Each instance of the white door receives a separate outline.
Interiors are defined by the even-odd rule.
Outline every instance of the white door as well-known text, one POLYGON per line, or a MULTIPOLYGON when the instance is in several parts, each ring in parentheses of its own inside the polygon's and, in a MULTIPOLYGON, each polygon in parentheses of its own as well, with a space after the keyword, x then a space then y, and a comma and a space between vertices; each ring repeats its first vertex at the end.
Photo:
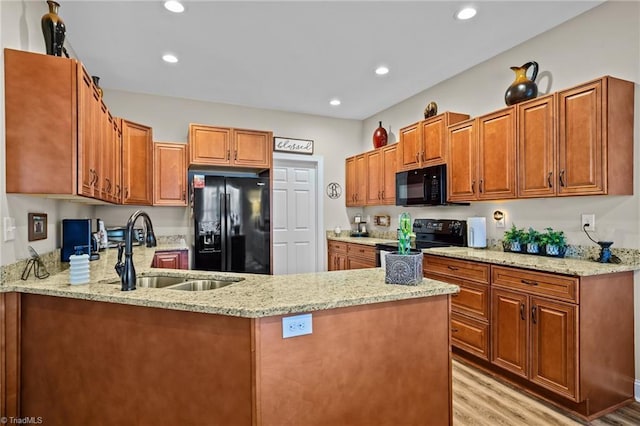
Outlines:
POLYGON ((324 256, 320 256, 318 245, 318 229, 321 221, 318 196, 318 161, 279 159, 274 155, 272 200, 273 212, 273 274, 291 274, 319 271, 318 266, 323 264, 324 256))

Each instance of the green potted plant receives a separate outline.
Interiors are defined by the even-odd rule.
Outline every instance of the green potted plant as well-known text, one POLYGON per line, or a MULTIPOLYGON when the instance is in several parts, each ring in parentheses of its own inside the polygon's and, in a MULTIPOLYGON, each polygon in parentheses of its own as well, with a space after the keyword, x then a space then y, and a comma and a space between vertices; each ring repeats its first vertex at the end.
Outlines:
POLYGON ((522 252, 522 245, 526 243, 526 232, 521 228, 516 228, 516 224, 512 224, 512 226, 509 230, 505 231, 503 239, 503 247, 505 251, 518 252, 522 252))
POLYGON ((392 284, 417 285, 423 281, 423 256, 422 251, 415 250, 411 250, 411 239, 412 229, 411 218, 408 213, 402 213, 399 217, 398 246, 398 252, 388 253, 385 258, 385 283, 392 284))
POLYGON ((566 250, 566 238, 563 231, 555 231, 550 227, 544 229, 546 232, 541 235, 541 243, 544 247, 544 251, 547 255, 552 256, 563 257, 566 250))
POLYGON ((541 237, 541 233, 537 231, 530 226, 525 236, 526 248, 527 253, 538 254, 540 250, 539 249, 541 237))

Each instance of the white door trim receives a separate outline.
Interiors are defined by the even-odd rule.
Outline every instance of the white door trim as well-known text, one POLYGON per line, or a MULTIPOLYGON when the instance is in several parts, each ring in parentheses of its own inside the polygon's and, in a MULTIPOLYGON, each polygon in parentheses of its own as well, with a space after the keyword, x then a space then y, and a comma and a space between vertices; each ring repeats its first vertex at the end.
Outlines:
POLYGON ((324 230, 324 210, 323 203, 324 199, 323 194, 324 194, 323 157, 314 155, 311 156, 273 152, 273 167, 290 165, 293 163, 316 169, 316 204, 318 212, 316 222, 316 249, 318 258, 316 268, 318 273, 325 270, 327 250, 326 247, 326 234, 324 230))

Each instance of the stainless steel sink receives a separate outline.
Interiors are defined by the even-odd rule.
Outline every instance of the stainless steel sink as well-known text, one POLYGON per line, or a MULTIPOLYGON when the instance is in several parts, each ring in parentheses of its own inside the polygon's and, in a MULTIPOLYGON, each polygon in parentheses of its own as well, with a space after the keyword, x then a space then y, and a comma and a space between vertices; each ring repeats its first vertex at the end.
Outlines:
POLYGON ((233 280, 212 280, 204 279, 202 280, 192 280, 185 282, 173 285, 167 288, 172 290, 195 291, 201 291, 218 289, 229 285, 239 281, 233 280))
POLYGON ((187 279, 183 277, 175 277, 159 275, 154 275, 150 276, 142 276, 136 278, 136 287, 157 288, 164 288, 187 281, 187 279))

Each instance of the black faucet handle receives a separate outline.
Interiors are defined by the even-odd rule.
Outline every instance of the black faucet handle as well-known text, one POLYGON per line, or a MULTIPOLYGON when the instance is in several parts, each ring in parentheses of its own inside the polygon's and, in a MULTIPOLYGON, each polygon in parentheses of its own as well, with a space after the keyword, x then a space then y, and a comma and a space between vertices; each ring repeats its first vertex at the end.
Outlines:
POLYGON ((118 245, 118 251, 117 258, 117 262, 120 263, 122 262, 122 258, 125 246, 125 244, 121 242, 119 242, 118 245))

